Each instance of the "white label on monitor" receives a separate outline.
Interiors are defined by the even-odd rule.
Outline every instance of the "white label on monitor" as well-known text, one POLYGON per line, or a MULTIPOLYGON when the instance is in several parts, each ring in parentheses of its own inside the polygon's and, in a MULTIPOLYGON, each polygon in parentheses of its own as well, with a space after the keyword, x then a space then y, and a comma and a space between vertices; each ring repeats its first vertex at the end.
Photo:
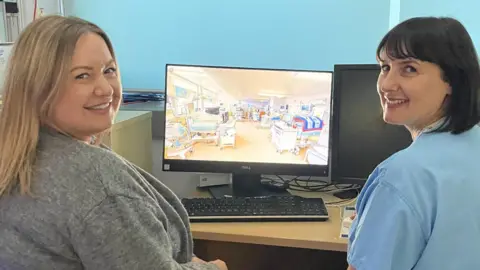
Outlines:
POLYGON ((170 165, 168 164, 164 164, 164 170, 170 170, 170 165))

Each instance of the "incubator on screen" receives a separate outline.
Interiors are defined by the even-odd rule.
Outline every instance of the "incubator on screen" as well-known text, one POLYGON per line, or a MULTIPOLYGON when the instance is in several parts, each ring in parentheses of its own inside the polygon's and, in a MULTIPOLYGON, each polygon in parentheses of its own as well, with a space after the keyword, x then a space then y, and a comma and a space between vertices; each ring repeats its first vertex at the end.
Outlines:
POLYGON ((180 159, 206 161, 249 162, 328 165, 329 126, 332 74, 325 72, 297 72, 291 71, 179 66, 167 66, 167 74, 165 159, 180 159))

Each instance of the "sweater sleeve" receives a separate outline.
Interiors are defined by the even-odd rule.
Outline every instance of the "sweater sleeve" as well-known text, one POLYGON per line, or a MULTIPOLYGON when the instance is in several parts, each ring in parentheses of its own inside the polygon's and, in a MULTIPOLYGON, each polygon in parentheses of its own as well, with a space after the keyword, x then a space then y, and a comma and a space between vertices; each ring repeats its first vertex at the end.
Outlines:
POLYGON ((161 211, 157 211, 148 203, 141 199, 118 195, 106 197, 102 202, 91 210, 86 217, 76 224, 71 225, 71 234, 73 246, 83 265, 85 270, 104 269, 114 269, 118 270, 127 269, 190 270, 218 270, 215 265, 208 263, 196 263, 192 262, 182 263, 177 262, 172 256, 172 244, 162 221, 161 211))

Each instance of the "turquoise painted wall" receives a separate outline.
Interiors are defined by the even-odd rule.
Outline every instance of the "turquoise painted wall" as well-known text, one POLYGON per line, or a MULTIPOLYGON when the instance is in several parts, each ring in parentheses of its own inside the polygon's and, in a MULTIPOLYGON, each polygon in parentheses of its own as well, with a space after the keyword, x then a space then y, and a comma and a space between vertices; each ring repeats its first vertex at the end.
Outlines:
POLYGON ((111 36, 118 55, 124 87, 131 88, 164 89, 164 64, 171 63, 304 69, 331 70, 336 63, 375 63, 375 47, 389 27, 389 18, 390 2, 386 0, 241 0, 234 1, 216 0, 199 1, 195 0, 148 0, 138 1, 116 0, 83 0, 74 2, 72 14, 90 20, 100 25, 111 36))
POLYGON ((479 14, 480 8, 480 0, 401 0, 400 13, 400 18, 402 21, 412 17, 423 16, 449 16, 454 17, 462 22, 469 32, 478 50, 480 51, 480 18, 479 14))

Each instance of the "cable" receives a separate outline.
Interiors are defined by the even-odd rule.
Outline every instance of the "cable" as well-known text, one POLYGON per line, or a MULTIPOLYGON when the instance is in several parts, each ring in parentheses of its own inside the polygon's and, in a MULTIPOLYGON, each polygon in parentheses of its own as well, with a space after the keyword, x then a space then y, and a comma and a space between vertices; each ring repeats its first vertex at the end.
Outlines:
POLYGON ((34 3, 34 9, 33 20, 35 20, 37 16, 37 12, 38 0, 35 0, 34 3))
POLYGON ((277 175, 273 176, 262 176, 261 182, 266 185, 270 184, 277 187, 284 187, 285 189, 289 189, 299 191, 324 192, 334 192, 352 190, 358 190, 362 187, 360 185, 350 184, 336 184, 327 182, 323 180, 316 179, 312 179, 312 177, 308 177, 307 179, 300 179, 300 177, 291 177, 287 178, 284 176, 277 175))
POLYGON ((352 198, 354 199, 347 199, 331 202, 325 202, 326 205, 340 207, 351 205, 352 203, 356 201, 357 198, 352 198))
MULTIPOLYGON (((266 175, 261 178, 262 184, 275 189, 280 190, 289 190, 305 192, 311 192, 334 193, 344 191, 348 191, 353 190, 357 196, 360 193, 361 185, 351 184, 340 184, 330 183, 323 180, 316 179, 312 179, 312 177, 308 177, 305 179, 299 179, 302 177, 294 176, 290 176, 290 177, 278 175, 272 175, 268 176, 266 175)), ((339 201, 330 204, 339 204, 349 202, 356 198, 356 195, 355 198, 351 198, 343 199, 339 201)))

